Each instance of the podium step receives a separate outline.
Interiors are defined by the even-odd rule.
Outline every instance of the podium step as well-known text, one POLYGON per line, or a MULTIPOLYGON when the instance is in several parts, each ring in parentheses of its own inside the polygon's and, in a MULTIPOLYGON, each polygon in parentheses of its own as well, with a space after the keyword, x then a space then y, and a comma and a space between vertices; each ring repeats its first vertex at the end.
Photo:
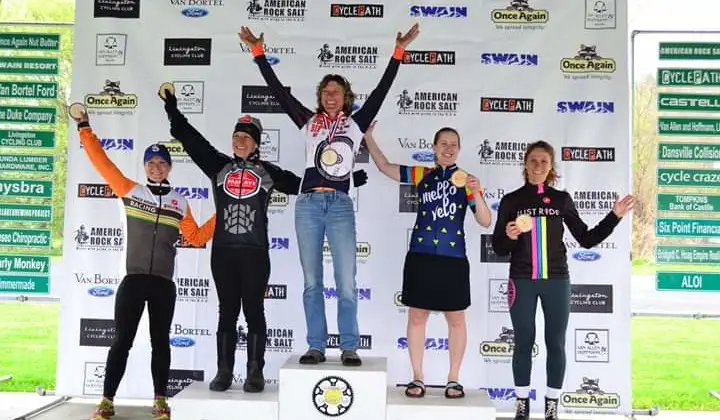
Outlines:
POLYGON ((387 409, 386 420, 435 420, 444 418, 455 420, 496 420, 496 409, 486 392, 465 388, 465 397, 460 399, 447 399, 444 395, 444 389, 432 388, 426 388, 426 395, 422 398, 410 398, 405 396, 405 387, 388 387, 387 409))
POLYGON ((233 383, 233 387, 224 392, 209 391, 209 382, 193 382, 176 395, 170 401, 173 420, 224 420, 241 417, 246 419, 269 420, 278 420, 279 396, 278 385, 267 385, 262 393, 245 393, 239 385, 233 383))
POLYGON ((339 356, 327 355, 327 361, 316 365, 301 365, 299 361, 300 355, 292 355, 279 370, 279 415, 280 419, 325 420, 329 417, 341 416, 345 420, 384 419, 386 410, 387 359, 383 357, 362 357, 363 363, 357 367, 347 367, 342 365, 339 356))

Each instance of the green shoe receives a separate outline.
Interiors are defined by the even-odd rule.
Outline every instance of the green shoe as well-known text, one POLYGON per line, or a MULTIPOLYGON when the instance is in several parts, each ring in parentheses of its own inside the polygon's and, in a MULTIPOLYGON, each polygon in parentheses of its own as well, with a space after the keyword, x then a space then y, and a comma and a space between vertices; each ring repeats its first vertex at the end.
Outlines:
POLYGON ((154 403, 152 411, 152 420, 170 420, 171 411, 167 403, 167 399, 164 397, 156 397, 154 403))
POLYGON ((116 414, 115 413, 113 401, 106 398, 103 398, 99 404, 91 419, 92 420, 104 420, 109 419, 116 414))

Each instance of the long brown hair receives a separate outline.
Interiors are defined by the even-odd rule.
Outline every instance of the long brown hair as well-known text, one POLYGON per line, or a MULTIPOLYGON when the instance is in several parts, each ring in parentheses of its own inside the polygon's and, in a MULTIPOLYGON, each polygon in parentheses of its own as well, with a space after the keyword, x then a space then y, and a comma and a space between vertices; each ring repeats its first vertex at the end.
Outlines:
POLYGON ((321 99, 323 89, 331 82, 336 82, 342 87, 344 94, 344 101, 342 111, 345 116, 350 116, 352 112, 352 107, 355 100, 355 95, 352 89, 350 82, 348 81, 342 76, 335 74, 326 74, 318 84, 316 93, 317 103, 316 112, 319 113, 325 112, 321 99))
POLYGON ((524 162, 523 175, 525 182, 529 182, 528 174, 525 165, 527 165, 528 157, 531 152, 537 149, 541 149, 550 155, 550 160, 551 168, 546 178, 546 183, 551 186, 555 184, 559 178, 559 176, 555 168, 555 152, 553 146, 545 141, 540 140, 529 144, 524 155, 524 162))

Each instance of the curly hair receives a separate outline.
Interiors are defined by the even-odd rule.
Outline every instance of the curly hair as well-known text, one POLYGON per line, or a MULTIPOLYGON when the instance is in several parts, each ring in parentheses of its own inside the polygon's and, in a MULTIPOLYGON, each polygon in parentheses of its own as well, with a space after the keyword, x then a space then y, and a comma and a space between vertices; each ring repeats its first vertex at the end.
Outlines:
POLYGON ((330 82, 336 82, 342 87, 344 94, 344 101, 342 111, 347 116, 351 115, 352 111, 352 107, 354 103, 356 95, 352 90, 351 84, 342 76, 335 74, 326 74, 318 84, 316 93, 317 99, 317 105, 316 112, 321 113, 325 111, 321 100, 322 92, 330 82))

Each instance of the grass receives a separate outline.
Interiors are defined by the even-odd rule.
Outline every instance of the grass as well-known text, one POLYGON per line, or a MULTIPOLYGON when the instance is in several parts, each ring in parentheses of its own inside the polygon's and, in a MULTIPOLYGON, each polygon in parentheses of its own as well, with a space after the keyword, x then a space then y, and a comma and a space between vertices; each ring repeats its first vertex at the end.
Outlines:
POLYGON ((47 389, 55 389, 55 382, 60 305, 56 303, 0 303, 0 377, 9 374, 15 375, 12 380, 0 383, 0 392, 7 391, 34 392, 37 386, 41 386, 47 389))
POLYGON ((633 407, 642 409, 657 406, 661 409, 672 410, 720 410, 720 401, 709 394, 710 389, 720 391, 720 323, 720 319, 636 318, 632 319, 632 363, 633 407))
MULTIPOLYGON (((720 319, 655 318, 632 318, 632 352, 633 407, 639 409, 658 407, 662 410, 720 410, 720 401, 709 395, 709 389, 720 390, 720 319)), ((57 334, 59 323, 59 305, 55 303, 0 303, 0 376, 11 373, 15 376, 13 380, 0 383, 0 391, 33 392, 38 385, 52 390, 55 386, 57 334)))

